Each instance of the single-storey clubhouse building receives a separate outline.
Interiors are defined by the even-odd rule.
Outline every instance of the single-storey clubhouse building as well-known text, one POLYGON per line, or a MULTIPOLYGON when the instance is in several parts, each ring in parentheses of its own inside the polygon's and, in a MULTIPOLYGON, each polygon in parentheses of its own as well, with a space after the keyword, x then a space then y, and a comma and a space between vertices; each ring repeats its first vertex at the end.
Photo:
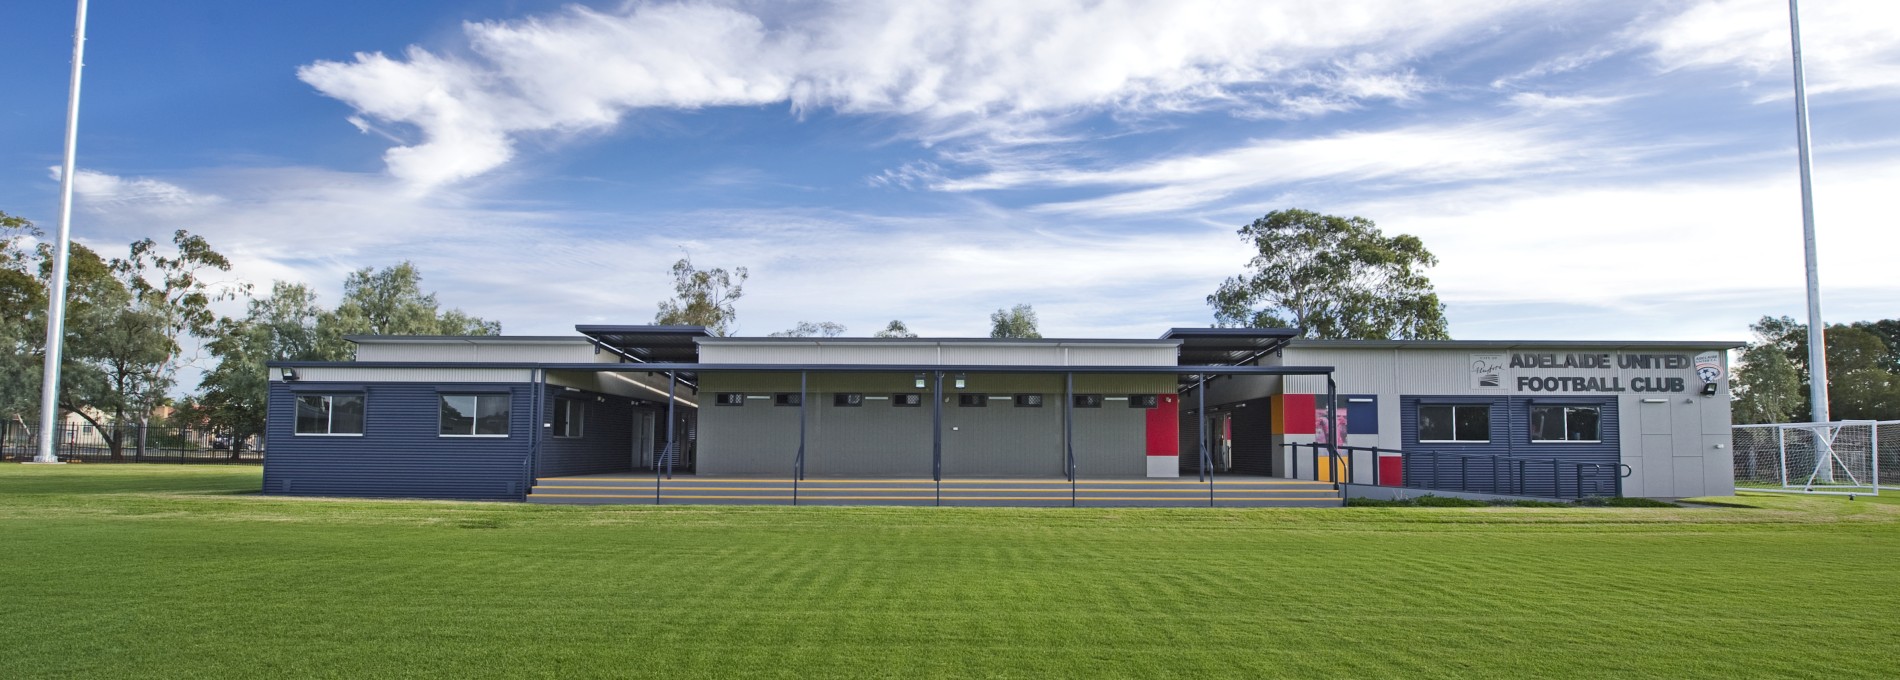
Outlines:
POLYGON ((1367 341, 1302 339, 1297 329, 1174 328, 1155 339, 758 338, 712 336, 697 326, 583 326, 575 336, 358 336, 355 362, 273 362, 263 491, 271 494, 476 499, 571 503, 780 503, 998 505, 1337 505, 1348 495, 1486 494, 1562 498, 1597 496, 1688 497, 1732 492, 1728 342, 1478 341, 1367 341))

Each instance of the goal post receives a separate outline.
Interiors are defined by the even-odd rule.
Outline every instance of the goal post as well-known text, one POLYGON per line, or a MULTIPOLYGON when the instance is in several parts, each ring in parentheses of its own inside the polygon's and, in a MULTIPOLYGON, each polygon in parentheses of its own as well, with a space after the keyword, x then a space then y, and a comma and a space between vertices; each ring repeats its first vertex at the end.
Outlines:
POLYGON ((1900 421, 1841 421, 1826 423, 1794 423, 1733 426, 1732 435, 1736 488, 1794 493, 1878 495, 1884 486, 1888 490, 1900 489, 1895 457, 1900 454, 1900 421), (1886 434, 1889 441, 1883 444, 1881 434, 1886 434))

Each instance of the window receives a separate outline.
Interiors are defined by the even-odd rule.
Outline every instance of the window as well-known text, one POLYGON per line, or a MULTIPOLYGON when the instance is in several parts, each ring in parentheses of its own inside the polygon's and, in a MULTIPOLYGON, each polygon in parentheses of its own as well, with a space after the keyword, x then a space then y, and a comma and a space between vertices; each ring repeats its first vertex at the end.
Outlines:
POLYGON ((298 435, 346 435, 361 436, 364 431, 364 395, 301 395, 296 398, 297 410, 294 433, 298 435))
POLYGON ((1073 407, 1078 408, 1101 408, 1103 400, 1102 395, 1096 394, 1078 394, 1073 396, 1073 407))
POLYGON ((834 406, 839 407, 858 407, 862 406, 864 397, 861 393, 836 393, 834 396, 834 406))
POLYGON ((460 395, 444 394, 439 396, 440 407, 439 436, 502 437, 509 435, 510 394, 460 395))
POLYGON ((1418 439, 1422 442, 1459 442, 1482 443, 1489 442, 1490 405, 1419 405, 1418 410, 1418 439))
POLYGON ((1159 399, 1158 395, 1147 394, 1149 395, 1129 395, 1128 398, 1130 408, 1139 408, 1148 409, 1157 408, 1159 404, 1159 399))
POLYGON ((802 393, 777 393, 774 398, 775 405, 780 406, 802 406, 802 393))
POLYGON ((894 407, 921 407, 921 394, 917 393, 898 393, 892 395, 891 401, 894 407))
POLYGON ((1016 407, 1039 408, 1043 406, 1043 394, 1017 394, 1014 398, 1014 404, 1016 407))
POLYGON ((717 393, 715 403, 718 406, 743 406, 745 402, 745 395, 742 393, 717 393))
POLYGON ((583 425, 585 410, 585 402, 572 399, 557 399, 553 411, 552 436, 559 438, 579 438, 583 436, 583 425))
POLYGON ((988 395, 981 393, 963 393, 958 395, 958 405, 961 407, 987 407, 988 403, 988 395))
POLYGON ((1531 442, 1600 442, 1600 408, 1593 406, 1556 406, 1534 405, 1530 411, 1531 421, 1530 426, 1531 442))

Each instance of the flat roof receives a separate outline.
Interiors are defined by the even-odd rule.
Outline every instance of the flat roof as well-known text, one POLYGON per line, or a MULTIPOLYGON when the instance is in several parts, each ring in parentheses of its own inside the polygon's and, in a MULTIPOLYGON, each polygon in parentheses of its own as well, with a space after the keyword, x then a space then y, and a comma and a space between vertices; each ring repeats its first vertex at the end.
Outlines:
POLYGON ((397 335, 345 335, 342 339, 355 344, 436 344, 459 343, 488 344, 582 344, 591 342, 588 338, 573 336, 508 336, 504 335, 484 336, 397 335))
POLYGON ((1740 341, 1654 341, 1646 340, 1626 341, 1604 340, 1366 340, 1344 339, 1301 339, 1292 344, 1292 348, 1359 349, 1560 349, 1568 348, 1623 349, 1737 348, 1747 345, 1740 341))

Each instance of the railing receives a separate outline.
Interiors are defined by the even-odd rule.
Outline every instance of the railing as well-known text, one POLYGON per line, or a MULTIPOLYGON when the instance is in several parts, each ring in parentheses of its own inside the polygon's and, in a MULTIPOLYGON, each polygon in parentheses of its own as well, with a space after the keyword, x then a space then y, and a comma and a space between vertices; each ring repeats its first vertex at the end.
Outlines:
POLYGON ((1577 498, 1620 495, 1620 479, 1629 475, 1628 465, 1490 454, 1451 453, 1432 451, 1406 451, 1373 447, 1338 446, 1336 458, 1323 443, 1289 443, 1284 445, 1291 454, 1291 478, 1420 489, 1557 498, 1577 498), (1392 479, 1380 463, 1380 458, 1399 458, 1397 479, 1392 479), (1361 458, 1370 458, 1369 474, 1354 476, 1361 458), (1303 476, 1301 462, 1309 462, 1303 476), (1303 456, 1301 448, 1309 449, 1303 456))
MULTIPOLYGON (((260 463, 264 454, 262 437, 236 438, 224 433, 202 429, 143 426, 135 424, 99 427, 88 424, 68 424, 56 427, 55 457, 66 462, 260 463)), ((28 461, 37 457, 39 441, 35 429, 16 422, 0 422, 0 461, 28 461)))

